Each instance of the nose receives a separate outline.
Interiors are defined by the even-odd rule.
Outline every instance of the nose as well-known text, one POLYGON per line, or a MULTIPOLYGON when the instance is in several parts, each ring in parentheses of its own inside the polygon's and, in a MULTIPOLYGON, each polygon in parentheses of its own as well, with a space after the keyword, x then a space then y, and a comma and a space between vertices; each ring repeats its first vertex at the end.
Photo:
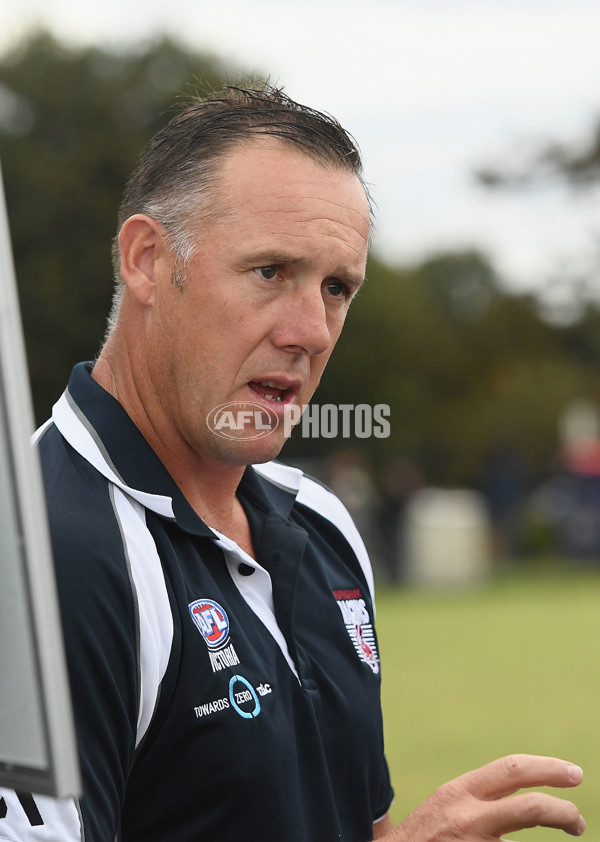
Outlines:
POLYGON ((325 352, 330 349, 332 339, 328 316, 320 285, 317 289, 313 289, 309 291, 296 291, 282 301, 282 307, 279 316, 279 323, 272 337, 274 343, 277 347, 296 353, 304 353, 310 356, 316 356, 325 352))

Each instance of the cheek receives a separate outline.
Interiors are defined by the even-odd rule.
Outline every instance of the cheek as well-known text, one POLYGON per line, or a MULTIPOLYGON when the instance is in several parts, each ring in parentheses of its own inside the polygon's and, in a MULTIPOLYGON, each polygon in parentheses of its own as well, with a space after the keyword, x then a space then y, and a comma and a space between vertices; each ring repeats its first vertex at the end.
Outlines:
POLYGON ((312 358, 310 366, 310 380, 312 391, 316 389, 321 379, 322 375, 331 356, 331 352, 330 350, 325 353, 312 358))
POLYGON ((311 384, 313 392, 318 386, 323 373, 332 354, 335 353, 335 346, 341 334, 345 319, 345 315, 328 323, 331 342, 330 347, 324 353, 312 358, 310 366, 311 376, 311 384))
POLYGON ((335 316, 328 320, 328 327, 330 339, 330 343, 326 353, 326 358, 323 364, 324 367, 331 355, 335 352, 335 348, 340 337, 344 326, 347 313, 347 309, 345 309, 343 313, 335 314, 335 316))
POLYGON ((331 340, 331 349, 334 348, 342 332, 348 311, 346 307, 343 312, 344 313, 337 314, 334 318, 330 320, 329 329, 331 340))

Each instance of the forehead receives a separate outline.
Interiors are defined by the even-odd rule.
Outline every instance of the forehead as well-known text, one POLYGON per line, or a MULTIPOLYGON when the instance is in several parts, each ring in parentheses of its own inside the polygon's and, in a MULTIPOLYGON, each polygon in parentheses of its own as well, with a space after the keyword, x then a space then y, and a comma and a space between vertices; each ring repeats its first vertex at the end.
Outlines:
POLYGON ((296 148, 269 135, 238 145, 225 155, 219 168, 214 192, 213 219, 222 218, 225 223, 230 222, 275 226, 274 233, 281 227, 311 225, 311 231, 320 225, 324 231, 344 239, 368 242, 370 230, 370 208, 365 189, 357 175, 351 171, 316 161, 296 148))

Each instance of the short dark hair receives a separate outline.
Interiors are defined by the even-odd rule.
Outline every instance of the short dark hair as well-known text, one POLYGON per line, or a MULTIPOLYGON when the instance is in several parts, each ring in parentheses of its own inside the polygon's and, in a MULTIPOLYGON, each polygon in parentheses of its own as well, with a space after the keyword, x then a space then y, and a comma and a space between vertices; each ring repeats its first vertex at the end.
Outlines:
MULTIPOLYGON (((176 116, 150 141, 126 187, 118 218, 118 231, 129 216, 144 212, 163 225, 177 259, 184 267, 193 254, 194 233, 200 221, 210 214, 211 192, 221 160, 233 147, 260 135, 270 135, 296 148, 322 165, 340 168, 356 175, 369 193, 363 181, 361 155, 355 140, 332 116, 295 102, 280 89, 264 82, 252 87, 228 86, 205 97, 197 98, 176 116)), ((120 300, 120 258, 118 242, 115 237, 113 260, 117 291, 110 322, 114 323, 120 300)))

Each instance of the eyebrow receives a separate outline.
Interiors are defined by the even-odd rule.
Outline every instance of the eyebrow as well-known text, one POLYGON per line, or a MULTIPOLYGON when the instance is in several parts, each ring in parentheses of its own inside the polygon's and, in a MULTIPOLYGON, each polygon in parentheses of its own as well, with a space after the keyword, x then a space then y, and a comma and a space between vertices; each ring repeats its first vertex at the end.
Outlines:
POLYGON ((277 252, 270 250, 256 250, 245 255, 245 261, 256 266, 268 266, 282 263, 286 263, 294 265, 306 262, 306 258, 302 257, 295 257, 288 253, 282 252, 277 252))

